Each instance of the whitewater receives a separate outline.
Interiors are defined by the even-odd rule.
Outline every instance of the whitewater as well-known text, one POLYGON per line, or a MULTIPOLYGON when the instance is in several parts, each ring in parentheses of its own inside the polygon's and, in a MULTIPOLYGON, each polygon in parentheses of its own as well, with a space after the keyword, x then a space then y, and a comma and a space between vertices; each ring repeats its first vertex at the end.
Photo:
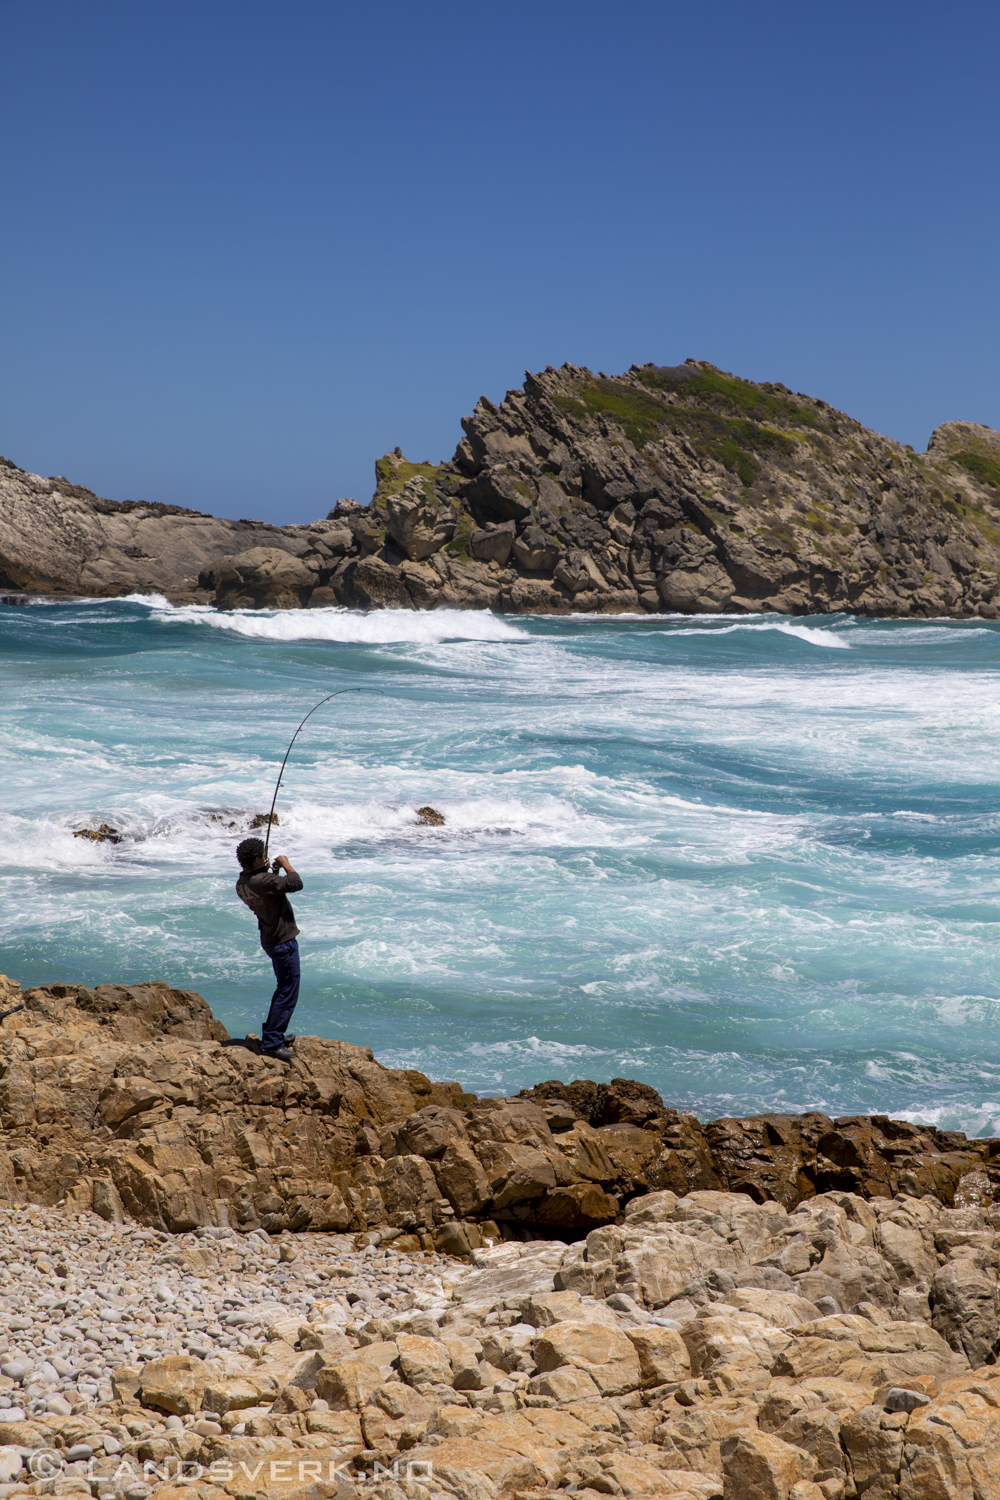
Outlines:
POLYGON ((0 753, 6 796, 1 969, 24 983, 163 980, 200 991, 233 1033, 258 1032, 274 980, 250 916, 235 898, 235 846, 253 815, 266 809, 294 726, 321 696, 347 686, 378 691, 339 696, 310 719, 289 760, 271 852, 287 854, 306 882, 296 899, 304 982, 294 1028, 369 1045, 384 1064, 419 1069, 485 1094, 509 1093, 547 1078, 635 1076, 702 1118, 765 1111, 885 1112, 987 1136, 1000 1131, 998 668, 999 627, 986 622, 700 617, 499 618, 485 613, 321 610, 224 613, 139 597, 0 608, 0 753), (117 846, 73 838, 73 830, 106 822, 126 836, 117 846), (444 827, 419 826, 414 809, 429 802, 446 816, 444 827))

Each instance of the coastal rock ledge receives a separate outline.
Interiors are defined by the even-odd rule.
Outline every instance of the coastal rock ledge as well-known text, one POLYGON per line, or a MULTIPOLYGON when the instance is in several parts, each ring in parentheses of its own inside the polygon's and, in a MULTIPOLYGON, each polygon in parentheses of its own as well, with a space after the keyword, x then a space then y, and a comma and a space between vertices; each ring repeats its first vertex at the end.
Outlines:
POLYGON ((532 1500, 565 1495, 653 1500, 1000 1500, 1000 1368, 997 1364, 1000 1221, 992 1143, 876 1118, 770 1116, 700 1125, 636 1082, 545 1084, 511 1099, 480 1099, 417 1073, 383 1069, 364 1047, 304 1036, 288 1068, 232 1045, 200 995, 163 984, 19 987, 0 980, 0 1043, 0 1493, 215 1500, 532 1500))
POLYGON ((303 526, 224 520, 175 506, 106 500, 61 478, 43 479, 0 459, 0 589, 109 596, 148 591, 226 609, 319 607, 472 608, 519 614, 760 612, 1000 618, 1000 433, 979 424, 951 420, 937 427, 924 454, 871 431, 824 402, 778 384, 746 382, 701 360, 676 366, 638 365, 614 378, 568 364, 532 375, 497 406, 483 397, 462 424, 465 435, 448 463, 409 462, 398 448, 376 463, 377 489, 369 505, 341 499, 326 518, 303 526))

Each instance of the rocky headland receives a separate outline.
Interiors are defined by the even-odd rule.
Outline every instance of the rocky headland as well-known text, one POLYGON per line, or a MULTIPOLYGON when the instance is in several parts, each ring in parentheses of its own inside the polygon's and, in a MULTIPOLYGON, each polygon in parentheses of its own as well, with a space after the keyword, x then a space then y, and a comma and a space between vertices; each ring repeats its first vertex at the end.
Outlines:
POLYGON ((694 1500, 991 1500, 1000 1495, 997 1143, 876 1117, 768 1116, 701 1123, 634 1081, 547 1083, 509 1099, 478 1098, 454 1084, 381 1067, 364 1047, 303 1036, 288 1067, 229 1041, 200 995, 163 984, 36 987, 0 982, 0 1493, 94 1494, 110 1500, 263 1499, 534 1500, 557 1495, 694 1500))
POLYGON ((369 505, 341 499, 325 519, 295 527, 218 519, 180 507, 105 500, 60 478, 42 479, 0 459, 0 589, 107 597, 140 591, 224 607, 480 608, 513 613, 763 612, 1000 618, 1000 434, 980 424, 952 421, 937 427, 924 454, 875 433, 816 398, 729 375, 704 361, 676 366, 641 365, 615 377, 569 365, 531 375, 497 407, 484 397, 462 424, 465 435, 449 463, 412 463, 397 449, 376 463, 377 489, 369 505))

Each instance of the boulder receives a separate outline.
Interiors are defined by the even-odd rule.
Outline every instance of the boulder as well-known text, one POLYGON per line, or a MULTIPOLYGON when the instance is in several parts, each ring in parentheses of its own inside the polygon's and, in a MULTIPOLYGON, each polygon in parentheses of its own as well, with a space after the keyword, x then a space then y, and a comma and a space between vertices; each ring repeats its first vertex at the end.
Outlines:
POLYGON ((259 546, 220 560, 210 571, 215 580, 215 603, 217 608, 299 608, 307 602, 312 589, 318 583, 318 572, 311 570, 298 558, 282 548, 259 546))
POLYGON ((554 576, 571 594, 576 595, 589 590, 605 591, 608 585, 596 562, 590 553, 579 549, 569 549, 557 559, 554 569, 554 576))
POLYGON ((806 1472, 807 1464, 800 1450, 774 1436, 750 1430, 733 1434, 722 1441, 721 1450, 725 1486, 724 1494, 740 1500, 789 1500, 793 1488, 806 1472))
POLYGON ((973 1368, 994 1362, 997 1354, 999 1297, 995 1270, 990 1276, 970 1258, 962 1257, 950 1261, 935 1272, 930 1289, 931 1324, 956 1353, 964 1355, 973 1368))
POLYGON ((169 1414, 181 1416, 201 1411, 208 1377, 208 1368, 203 1360, 189 1356, 169 1356, 162 1359, 149 1361, 142 1370, 140 1399, 143 1405, 155 1408, 169 1414))
POLYGON ((620 1200, 593 1183, 575 1183, 551 1189, 545 1193, 535 1212, 536 1223, 543 1226, 569 1231, 584 1232, 594 1227, 614 1220, 620 1209, 620 1200))
POLYGON ((472 1149, 463 1143, 446 1146, 433 1167, 439 1193, 450 1202, 456 1213, 464 1218, 477 1216, 484 1210, 491 1197, 490 1185, 479 1161, 472 1149))
MULTIPOLYGON (((934 1497, 951 1500, 982 1496, 982 1500, 994 1500, 1000 1492, 1000 1418, 994 1380, 984 1381, 978 1376, 950 1382, 944 1391, 927 1405, 894 1420, 906 1422, 899 1462, 899 1500, 930 1500, 934 1497)), ((891 1465, 895 1451, 886 1458, 891 1465)), ((853 1431, 850 1438, 857 1445, 853 1431)))
POLYGON ((386 499, 385 507, 387 531, 410 560, 419 561, 429 557, 451 539, 455 532, 456 516, 454 508, 441 506, 434 497, 427 480, 414 476, 404 484, 399 494, 386 499))
POLYGON ((409 1452, 409 1463, 414 1474, 430 1473, 452 1493, 462 1496, 464 1500, 505 1500, 517 1492, 537 1489, 544 1481, 543 1471, 535 1457, 528 1457, 493 1443, 461 1438, 447 1438, 442 1442, 427 1448, 419 1446, 409 1452), (422 1471, 418 1466, 422 1464, 429 1466, 422 1471))
POLYGON ((880 1405, 870 1405, 849 1417, 841 1425, 841 1443, 847 1457, 851 1480, 858 1495, 868 1495, 873 1500, 897 1496, 905 1439, 905 1416, 886 1414, 880 1405))
POLYGON ((232 1411, 246 1409, 259 1405, 263 1399, 273 1399, 273 1392, 268 1396, 269 1389, 267 1385, 243 1375, 216 1376, 208 1374, 202 1399, 206 1409, 222 1414, 232 1411))
POLYGON ((368 556, 350 564, 345 579, 349 600, 370 608, 398 608, 411 609, 413 605, 405 580, 398 569, 387 561, 377 556, 368 556))
POLYGON ((451 1384, 453 1374, 451 1361, 447 1350, 440 1340, 401 1333, 396 1338, 399 1374, 406 1383, 417 1390, 451 1384))
POLYGON ((689 1356, 691 1373, 696 1376, 709 1376, 725 1370, 731 1383, 765 1386, 772 1367, 790 1343, 789 1335, 754 1314, 739 1312, 734 1308, 710 1305, 700 1314, 683 1325, 680 1334, 689 1356), (748 1383, 747 1375, 754 1377, 748 1383))
POLYGON ((416 1224, 430 1225, 433 1221, 434 1206, 440 1196, 433 1170, 423 1157, 412 1154, 392 1158, 384 1164, 378 1179, 378 1187, 389 1221, 404 1228, 416 1224))
POLYGON ((481 561, 494 562, 501 568, 507 565, 516 535, 516 528, 513 520, 491 525, 486 528, 473 531, 469 541, 469 549, 472 556, 481 561))
POLYGON ((362 1348, 355 1353, 331 1366, 324 1365, 317 1373, 315 1387, 317 1396, 327 1401, 334 1410, 361 1410, 378 1387, 386 1383, 394 1373, 394 1367, 399 1357, 399 1348, 394 1342, 382 1341, 362 1348))
POLYGON ((395 1382, 375 1386, 361 1411, 361 1425, 367 1447, 378 1451, 412 1448, 423 1439, 436 1407, 408 1385, 395 1382))
POLYGON ((673 1382, 678 1383, 689 1378, 691 1371, 691 1356, 686 1342, 679 1331, 653 1326, 623 1330, 638 1355, 643 1385, 655 1386, 673 1382))
POLYGON ((538 1372, 543 1374, 568 1365, 582 1370, 592 1378, 603 1396, 620 1394, 637 1389, 643 1381, 639 1357, 629 1338, 622 1332, 591 1321, 568 1321, 552 1325, 540 1334, 534 1346, 534 1356, 538 1372))
POLYGON ((551 572, 560 557, 560 547, 554 538, 544 532, 536 525, 528 525, 513 543, 513 555, 519 567, 530 572, 551 572))

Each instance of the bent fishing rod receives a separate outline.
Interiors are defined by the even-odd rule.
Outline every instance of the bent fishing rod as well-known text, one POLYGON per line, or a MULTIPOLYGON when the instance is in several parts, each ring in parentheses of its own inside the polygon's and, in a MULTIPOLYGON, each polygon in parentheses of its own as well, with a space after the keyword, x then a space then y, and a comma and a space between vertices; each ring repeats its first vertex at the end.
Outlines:
POLYGON ((268 820, 265 841, 265 857, 268 857, 270 831, 273 825, 276 800, 288 759, 297 737, 311 716, 322 706, 334 697, 347 693, 374 693, 382 696, 381 690, 359 687, 338 690, 321 699, 306 715, 298 726, 289 744, 282 762, 275 788, 268 820))

